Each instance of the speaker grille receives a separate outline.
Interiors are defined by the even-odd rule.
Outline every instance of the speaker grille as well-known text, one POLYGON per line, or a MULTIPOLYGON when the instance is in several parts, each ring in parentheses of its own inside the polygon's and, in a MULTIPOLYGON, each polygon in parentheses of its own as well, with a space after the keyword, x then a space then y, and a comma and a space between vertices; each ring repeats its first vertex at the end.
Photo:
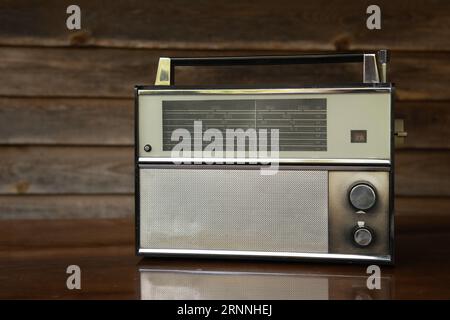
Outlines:
POLYGON ((154 249, 236 250, 243 251, 328 253, 328 173, 324 171, 281 170, 275 175, 261 175, 260 170, 244 169, 213 169, 149 168, 140 170, 140 248, 154 249))

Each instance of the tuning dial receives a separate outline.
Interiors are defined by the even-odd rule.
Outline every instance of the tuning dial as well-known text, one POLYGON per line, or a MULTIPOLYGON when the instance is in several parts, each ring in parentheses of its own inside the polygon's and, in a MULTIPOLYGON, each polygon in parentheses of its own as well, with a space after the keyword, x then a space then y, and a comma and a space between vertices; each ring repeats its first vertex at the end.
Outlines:
POLYGON ((369 228, 365 227, 359 227, 354 230, 353 235, 353 239, 356 245, 360 246, 361 247, 365 247, 371 244, 373 239, 373 235, 371 230, 369 228))
POLYGON ((376 201, 376 193, 373 187, 367 184, 361 183, 352 187, 349 193, 349 200, 353 207, 359 210, 367 210, 371 208, 375 205, 376 201))

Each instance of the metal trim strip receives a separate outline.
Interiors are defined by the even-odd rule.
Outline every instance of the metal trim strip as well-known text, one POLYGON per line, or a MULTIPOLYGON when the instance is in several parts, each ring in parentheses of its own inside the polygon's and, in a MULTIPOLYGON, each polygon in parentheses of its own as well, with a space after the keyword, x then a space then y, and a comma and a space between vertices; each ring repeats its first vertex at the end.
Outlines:
POLYGON ((249 158, 185 158, 157 157, 138 157, 138 163, 183 163, 187 162, 202 163, 222 163, 226 164, 241 163, 257 164, 262 163, 288 163, 311 164, 353 164, 376 165, 391 165, 391 161, 386 159, 308 159, 282 158, 278 159, 272 158, 257 159, 249 158))
POLYGON ((139 254, 176 254, 199 255, 226 256, 271 257, 305 258, 314 259, 348 260, 366 260, 390 262, 391 260, 391 255, 386 255, 373 256, 367 255, 345 254, 321 253, 308 253, 286 252, 275 252, 255 251, 221 250, 211 250, 203 249, 205 250, 189 249, 147 249, 139 248, 139 254))
POLYGON ((182 94, 186 95, 203 94, 220 95, 239 94, 243 95, 248 94, 310 94, 337 93, 391 93, 391 87, 349 87, 347 88, 292 88, 270 89, 158 89, 160 88, 152 89, 138 89, 138 95, 169 95, 182 94))

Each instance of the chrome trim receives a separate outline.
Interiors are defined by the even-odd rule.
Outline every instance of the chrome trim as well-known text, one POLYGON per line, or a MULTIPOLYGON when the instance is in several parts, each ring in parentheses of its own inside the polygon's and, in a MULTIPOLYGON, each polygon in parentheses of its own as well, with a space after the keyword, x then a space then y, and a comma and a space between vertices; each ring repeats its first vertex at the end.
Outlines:
POLYGON ((241 94, 243 95, 248 94, 308 94, 339 93, 391 93, 391 87, 350 87, 346 88, 289 88, 267 89, 158 89, 160 88, 152 89, 138 89, 138 95, 171 95, 208 94, 214 95, 241 94))
MULTIPOLYGON (((154 268, 146 266, 138 268, 139 272, 150 272, 173 273, 200 274, 235 275, 257 275, 280 276, 300 276, 320 278, 334 277, 347 278, 362 278, 367 279, 367 277, 363 275, 350 275, 343 273, 313 273, 291 272, 277 272, 261 271, 257 270, 253 271, 240 271, 242 270, 234 271, 223 271, 220 269, 216 270, 206 269, 170 269, 154 268)), ((381 276, 381 279, 386 279, 386 276, 381 276)))
POLYGON ((183 157, 178 158, 166 157, 139 157, 137 162, 144 163, 177 163, 192 162, 201 164, 206 163, 215 163, 219 162, 224 164, 243 163, 255 164, 266 163, 290 163, 313 164, 364 164, 371 165, 369 164, 382 165, 391 165, 391 161, 387 159, 322 159, 280 158, 279 159, 273 158, 261 158, 257 159, 245 158, 187 158, 183 157))
POLYGON ((388 50, 384 49, 382 50, 380 50, 376 53, 377 57, 378 67, 379 65, 380 80, 381 82, 386 83, 387 81, 387 66, 389 59, 389 54, 388 50))
POLYGON ((166 86, 170 85, 171 80, 171 76, 170 72, 171 68, 171 58, 161 57, 159 60, 156 79, 155 81, 155 85, 166 85, 166 86))
POLYGON ((237 256, 267 257, 281 257, 300 258, 323 259, 331 259, 336 260, 341 259, 382 261, 389 262, 391 261, 391 255, 385 255, 374 256, 366 255, 344 254, 320 253, 308 253, 286 252, 275 252, 255 251, 221 250, 215 250, 177 249, 144 249, 140 248, 138 253, 147 254, 180 254, 203 255, 237 256))
POLYGON ((379 83, 380 81, 379 73, 377 63, 377 59, 375 54, 364 54, 363 63, 363 82, 366 83, 379 83))

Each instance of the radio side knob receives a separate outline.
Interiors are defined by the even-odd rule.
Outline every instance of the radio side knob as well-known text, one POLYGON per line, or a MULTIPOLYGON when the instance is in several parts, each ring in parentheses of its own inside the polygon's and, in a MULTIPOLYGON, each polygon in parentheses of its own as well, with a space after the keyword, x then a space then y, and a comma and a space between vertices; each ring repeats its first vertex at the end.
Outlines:
POLYGON ((367 210, 371 208, 375 205, 377 197, 374 188, 367 184, 361 183, 352 187, 349 193, 349 200, 352 206, 359 210, 367 210))
POLYGON ((373 235, 371 230, 369 228, 365 227, 359 227, 354 230, 353 235, 353 239, 356 245, 360 246, 361 247, 365 247, 371 244, 373 239, 373 235))

